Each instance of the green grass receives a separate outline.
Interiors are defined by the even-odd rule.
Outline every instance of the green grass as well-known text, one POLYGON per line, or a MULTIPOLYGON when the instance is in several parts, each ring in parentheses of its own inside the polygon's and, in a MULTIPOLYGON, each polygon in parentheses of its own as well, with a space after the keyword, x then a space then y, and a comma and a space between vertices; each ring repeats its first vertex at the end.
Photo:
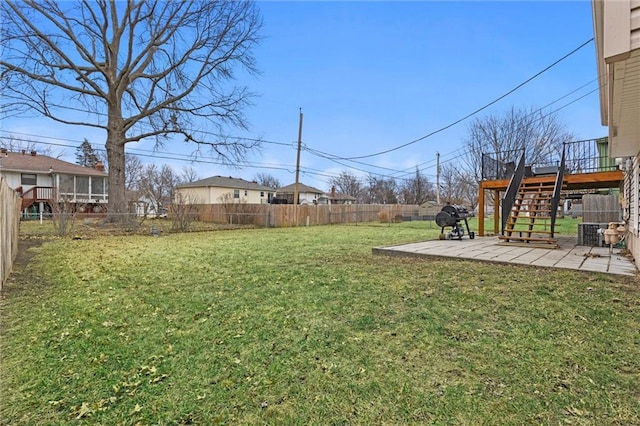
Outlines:
MULTIPOLYGON (((582 222, 581 218, 563 217, 556 220, 555 228, 554 229, 555 233, 562 235, 577 235, 578 231, 578 224, 582 222)), ((494 233, 494 219, 492 215, 491 217, 486 217, 484 221, 485 231, 485 235, 489 235, 494 233)), ((549 219, 539 219, 537 222, 537 230, 545 229, 544 224, 550 227, 549 219)), ((478 217, 469 219, 468 223, 471 229, 477 231, 478 217)), ((498 226, 498 234, 500 231, 500 226, 498 226)))
POLYGON ((640 424, 640 296, 635 279, 593 274, 454 261, 441 261, 372 256, 371 247, 437 238, 438 228, 423 229, 416 221, 397 224, 226 231, 205 233, 51 240, 36 248, 31 270, 20 270, 7 286, 1 305, 0 424, 125 424, 594 424, 640 424))

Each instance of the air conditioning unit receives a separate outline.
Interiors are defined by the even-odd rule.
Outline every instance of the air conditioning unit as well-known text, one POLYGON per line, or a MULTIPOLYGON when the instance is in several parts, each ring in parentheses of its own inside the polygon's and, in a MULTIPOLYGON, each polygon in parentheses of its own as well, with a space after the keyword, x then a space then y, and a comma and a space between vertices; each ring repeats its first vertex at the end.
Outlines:
POLYGON ((600 247, 604 246, 604 235, 602 232, 598 232, 599 229, 605 229, 608 227, 608 223, 579 223, 578 226, 578 245, 583 246, 600 247))

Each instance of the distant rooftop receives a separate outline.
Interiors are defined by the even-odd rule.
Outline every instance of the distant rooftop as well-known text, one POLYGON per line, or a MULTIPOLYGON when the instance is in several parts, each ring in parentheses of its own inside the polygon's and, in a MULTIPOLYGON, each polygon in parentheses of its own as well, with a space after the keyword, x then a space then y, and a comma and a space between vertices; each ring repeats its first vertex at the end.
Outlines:
POLYGON ((211 187, 231 188, 238 189, 248 189, 262 191, 275 191, 275 188, 273 188, 261 185, 254 181, 249 181, 239 178, 217 176, 214 176, 188 183, 183 184, 176 186, 179 188, 211 187))
MULTIPOLYGON (((311 193, 322 194, 325 192, 316 188, 299 183, 298 186, 298 191, 302 193, 311 193)), ((279 194, 288 193, 294 193, 295 189, 295 183, 276 189, 279 194)))
POLYGON ((75 175, 108 176, 103 170, 82 166, 45 155, 41 155, 34 151, 27 151, 15 152, 3 150, 0 151, 0 170, 5 171, 39 173, 59 173, 75 175))

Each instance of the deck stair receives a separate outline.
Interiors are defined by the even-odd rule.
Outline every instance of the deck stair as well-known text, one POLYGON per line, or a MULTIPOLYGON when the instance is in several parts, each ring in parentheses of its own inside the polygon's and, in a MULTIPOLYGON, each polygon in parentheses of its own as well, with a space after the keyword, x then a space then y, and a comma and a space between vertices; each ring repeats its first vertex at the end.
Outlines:
POLYGON ((564 174, 565 166, 565 151, 563 150, 561 160, 555 177, 528 179, 524 179, 523 167, 524 161, 524 153, 522 156, 505 194, 502 207, 502 234, 498 239, 510 243, 520 243, 529 245, 546 246, 550 248, 558 248, 557 241, 554 235, 556 218, 562 192, 565 188, 564 174))
POLYGON ((553 182, 542 182, 528 183, 523 180, 518 192, 509 216, 506 221, 503 234, 498 239, 507 242, 533 243, 553 246, 557 246, 557 240, 554 236, 554 230, 552 224, 552 203, 555 186, 553 182))

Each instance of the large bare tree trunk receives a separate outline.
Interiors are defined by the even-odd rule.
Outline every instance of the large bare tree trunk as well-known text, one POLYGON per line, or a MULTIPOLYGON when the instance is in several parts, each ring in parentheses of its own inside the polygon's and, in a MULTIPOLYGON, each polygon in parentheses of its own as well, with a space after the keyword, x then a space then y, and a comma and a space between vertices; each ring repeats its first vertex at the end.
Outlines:
POLYGON ((110 114, 106 145, 105 143, 109 166, 109 186, 108 193, 109 197, 108 210, 109 221, 121 221, 125 220, 128 209, 128 204, 126 198, 125 173, 125 142, 126 138, 124 126, 124 120, 117 118, 115 110, 114 114, 110 114))

